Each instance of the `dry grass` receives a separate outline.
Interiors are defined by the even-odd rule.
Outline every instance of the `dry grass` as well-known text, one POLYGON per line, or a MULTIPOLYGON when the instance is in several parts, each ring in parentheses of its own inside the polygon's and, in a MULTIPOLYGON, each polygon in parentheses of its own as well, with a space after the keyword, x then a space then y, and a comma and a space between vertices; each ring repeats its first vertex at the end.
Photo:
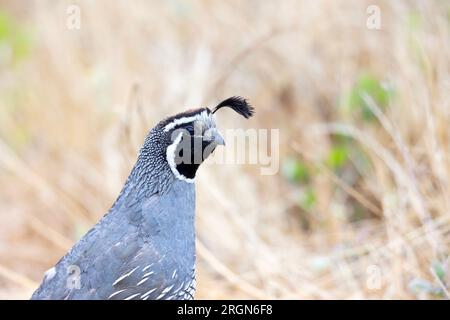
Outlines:
POLYGON ((198 298, 400 298, 448 298, 450 227, 450 97, 450 6, 443 1, 375 1, 381 8, 381 30, 366 29, 366 1, 165 1, 75 1, 82 9, 81 31, 68 30, 65 25, 67 1, 0 1, 0 12, 31 38, 25 40, 25 55, 7 60, 8 40, 0 40, 0 298, 28 298, 43 274, 112 204, 129 172, 146 131, 161 118, 195 105, 210 105, 235 93, 249 98, 258 114, 248 123, 224 112, 219 119, 222 128, 237 127, 280 128, 282 162, 294 158, 308 168, 308 179, 290 184, 283 175, 260 176, 257 166, 203 166, 197 179, 198 209, 198 298), (396 94, 382 107, 369 96, 362 97, 373 118, 366 122, 357 110, 343 112, 338 103, 365 71, 394 85, 396 94), (343 165, 331 166, 324 160, 342 135, 351 151, 343 165), (310 201, 302 204, 306 193, 310 201))

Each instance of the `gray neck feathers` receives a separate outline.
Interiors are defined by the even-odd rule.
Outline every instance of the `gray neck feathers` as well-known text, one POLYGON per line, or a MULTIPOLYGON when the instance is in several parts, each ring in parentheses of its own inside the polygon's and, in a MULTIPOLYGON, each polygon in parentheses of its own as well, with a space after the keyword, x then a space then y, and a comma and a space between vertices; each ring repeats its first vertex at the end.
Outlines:
POLYGON ((137 161, 127 179, 124 187, 118 197, 112 208, 116 207, 126 200, 127 206, 131 206, 146 197, 156 194, 163 195, 169 190, 175 179, 175 178, 166 159, 166 154, 167 138, 165 134, 159 127, 155 127, 150 132, 146 138, 143 146, 140 151, 137 161))
POLYGON ((195 206, 195 188, 193 184, 176 179, 166 159, 166 149, 169 142, 166 134, 156 126, 149 133, 139 154, 138 159, 129 176, 121 193, 113 206, 117 208, 122 214, 116 217, 122 221, 124 217, 123 212, 128 217, 128 221, 137 226, 140 230, 153 239, 158 239, 152 243, 159 248, 172 248, 173 254, 181 259, 189 259, 188 266, 193 265, 195 251, 195 228, 194 224, 195 206))

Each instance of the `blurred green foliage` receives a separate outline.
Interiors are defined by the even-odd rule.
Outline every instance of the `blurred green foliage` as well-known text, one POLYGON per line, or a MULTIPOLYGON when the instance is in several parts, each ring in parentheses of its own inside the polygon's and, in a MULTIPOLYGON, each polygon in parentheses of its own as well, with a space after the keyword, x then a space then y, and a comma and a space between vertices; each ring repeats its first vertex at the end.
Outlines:
POLYGON ((341 144, 338 144, 333 146, 329 152, 326 160, 326 164, 331 168, 335 170, 339 169, 345 165, 349 157, 348 153, 348 149, 345 145, 341 144))
POLYGON ((420 13, 416 11, 415 11, 408 13, 407 22, 408 28, 411 30, 416 30, 420 28, 422 24, 422 17, 420 13))
POLYGON ((417 278, 412 280, 411 280, 409 284, 409 289, 415 294, 430 294, 439 297, 443 297, 444 295, 442 288, 439 287, 434 285, 430 282, 422 279, 417 278))
POLYGON ((432 265, 432 267, 436 275, 441 281, 445 282, 446 275, 444 265, 443 267, 442 263, 435 261, 432 265))
POLYGON ((310 180, 310 171, 306 164, 298 159, 293 157, 289 157, 283 162, 282 167, 282 173, 285 178, 289 181, 295 183, 308 183, 310 180))
POLYGON ((423 25, 424 19, 421 13, 417 11, 413 11, 408 14, 406 22, 408 33, 407 40, 410 51, 413 55, 417 63, 423 72, 430 71, 430 64, 428 56, 426 51, 423 45, 423 38, 424 30, 423 25))
POLYGON ((375 117, 369 104, 368 98, 372 100, 381 110, 385 110, 389 103, 389 102, 393 95, 393 90, 392 86, 379 80, 377 77, 369 73, 362 73, 359 77, 349 93, 345 94, 341 99, 341 103, 345 110, 351 112, 359 112, 363 120, 369 122, 373 121, 375 117))
POLYGON ((308 210, 312 209, 315 205, 317 200, 315 191, 310 187, 308 187, 301 193, 300 202, 299 204, 301 208, 305 209, 303 210, 308 210))
POLYGON ((27 57, 30 51, 31 45, 31 39, 30 34, 26 31, 24 27, 19 24, 13 17, 6 12, 0 10, 0 59, 2 60, 11 59, 11 63, 16 63, 22 60, 27 57))
MULTIPOLYGON (((24 106, 23 100, 26 96, 27 92, 27 88, 22 84, 18 82, 12 84, 0 88, 0 102, 4 106, 0 112, 0 129, 7 130, 7 135, 4 131, 0 130, 0 134, 6 134, 5 140, 14 150, 19 151, 27 145, 31 141, 32 135, 29 129, 25 126, 15 126, 14 124, 21 117, 24 106), (3 122, 6 118, 12 119, 8 125, 3 122)), ((10 14, 5 11, 0 9, 0 68, 2 67, 9 70, 28 57, 30 53, 32 42, 31 36, 27 29, 10 14)), ((18 72, 13 74, 17 76, 18 72)))
MULTIPOLYGON (((316 203, 316 194, 313 188, 310 184, 313 173, 313 168, 309 165, 301 160, 292 156, 284 160, 282 165, 282 169, 281 171, 284 178, 290 182, 298 185, 299 189, 298 203, 298 207, 304 209, 302 210, 308 211, 313 208, 316 203)), ((306 224, 306 221, 303 222, 306 224)))

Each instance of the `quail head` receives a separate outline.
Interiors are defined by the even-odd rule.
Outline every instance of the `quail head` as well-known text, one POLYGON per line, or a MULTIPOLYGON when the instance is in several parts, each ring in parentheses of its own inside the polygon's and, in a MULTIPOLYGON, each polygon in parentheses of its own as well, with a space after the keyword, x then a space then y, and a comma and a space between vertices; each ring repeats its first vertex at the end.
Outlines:
POLYGON ((214 150, 218 145, 224 145, 224 139, 217 130, 214 112, 223 107, 229 107, 246 118, 253 116, 253 109, 242 97, 232 97, 223 101, 212 110, 205 108, 190 110, 162 120, 149 132, 141 149, 137 160, 121 192, 111 208, 95 226, 75 244, 69 252, 52 268, 46 272, 40 287, 32 294, 33 299, 193 299, 196 285, 195 276, 195 191, 194 180, 198 167, 214 150))

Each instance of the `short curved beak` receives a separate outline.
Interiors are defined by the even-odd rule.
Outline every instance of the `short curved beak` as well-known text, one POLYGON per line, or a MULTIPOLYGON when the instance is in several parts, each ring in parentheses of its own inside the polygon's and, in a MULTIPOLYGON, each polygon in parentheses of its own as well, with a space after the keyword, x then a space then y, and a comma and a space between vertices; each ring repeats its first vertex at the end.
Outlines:
POLYGON ((216 146, 219 145, 225 146, 225 142, 224 139, 217 129, 218 128, 210 128, 204 135, 204 140, 205 140, 209 143, 216 145, 216 146))
POLYGON ((220 145, 225 146, 225 142, 224 139, 221 134, 217 131, 216 131, 214 135, 214 141, 216 145, 220 145))

